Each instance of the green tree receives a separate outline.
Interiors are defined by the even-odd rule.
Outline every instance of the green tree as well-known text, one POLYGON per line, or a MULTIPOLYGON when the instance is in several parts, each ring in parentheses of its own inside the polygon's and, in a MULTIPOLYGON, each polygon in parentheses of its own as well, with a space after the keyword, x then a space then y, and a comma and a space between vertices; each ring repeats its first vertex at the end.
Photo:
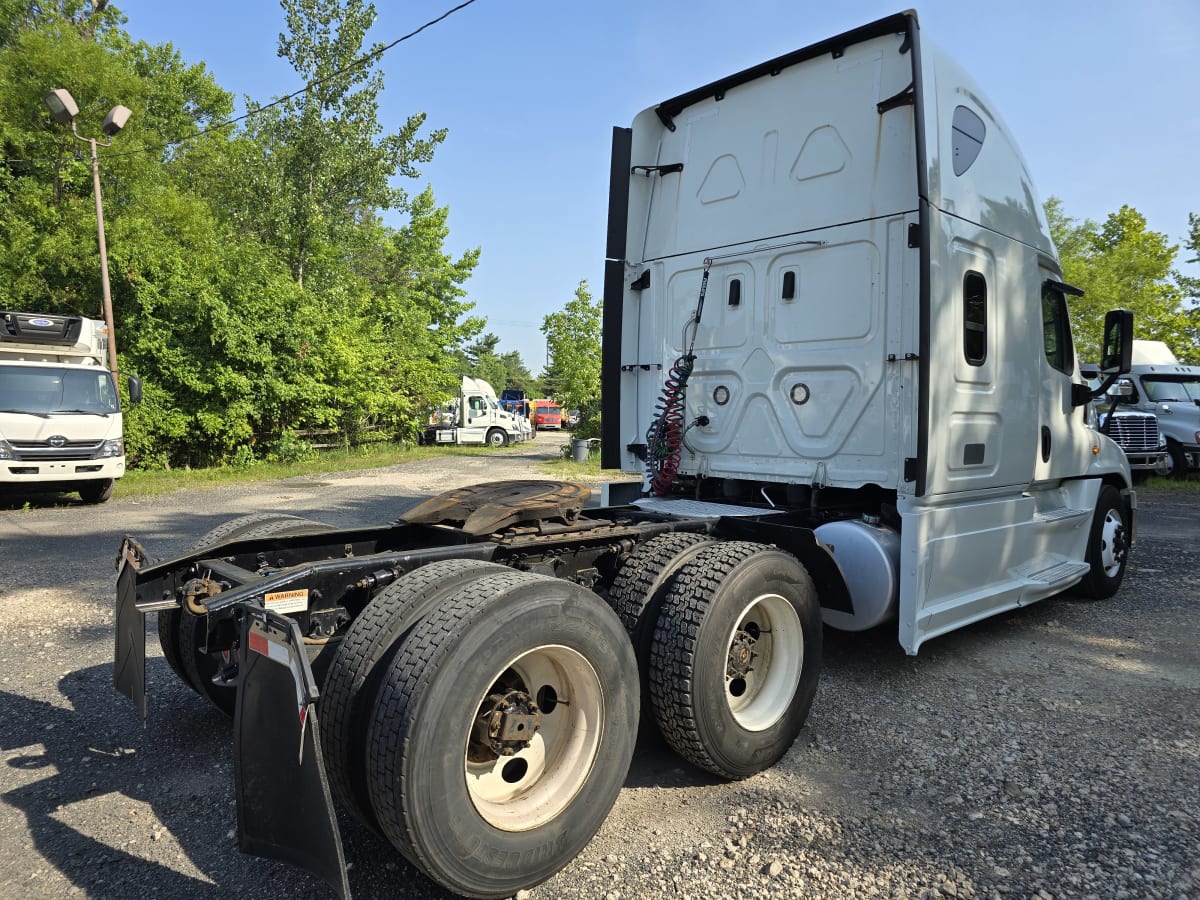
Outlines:
POLYGON ((415 175, 445 132, 418 137, 424 116, 414 116, 395 134, 385 135, 376 118, 376 96, 382 83, 359 51, 375 10, 360 0, 286 0, 287 33, 279 48, 314 89, 275 108, 257 111, 244 131, 222 126, 234 104, 202 65, 190 65, 170 46, 131 41, 120 13, 103 0, 0 1, 0 275, 12 308, 99 316, 100 278, 89 160, 67 130, 52 122, 40 99, 47 86, 69 87, 80 106, 79 133, 98 135, 103 114, 118 101, 133 109, 133 119, 100 162, 121 372, 143 377, 146 400, 126 415, 127 452, 134 466, 202 466, 253 453, 270 456, 291 430, 307 428, 404 433, 434 401, 452 392, 460 370, 457 352, 483 329, 462 288, 478 260, 478 249, 454 258, 444 252, 448 215, 428 187, 412 197, 390 179, 415 175), (378 214, 387 208, 407 215, 403 228, 385 227, 378 214))
POLYGON ((542 377, 548 391, 567 408, 578 408, 584 416, 598 415, 600 398, 602 301, 591 297, 586 280, 581 280, 574 295, 561 310, 545 316, 541 330, 548 342, 548 362, 542 377))
POLYGON ((1199 352, 1192 336, 1192 321, 1183 305, 1185 293, 1174 276, 1173 265, 1179 246, 1171 244, 1165 234, 1148 230, 1145 218, 1128 204, 1108 216, 1103 223, 1070 219, 1063 211, 1061 200, 1052 197, 1046 204, 1046 212, 1066 281, 1085 290, 1085 296, 1071 299, 1072 323, 1081 359, 1094 360, 1098 355, 1104 313, 1111 308, 1126 308, 1134 311, 1136 337, 1167 342, 1181 359, 1194 357, 1199 352))
POLYGON ((421 138, 425 113, 412 114, 398 131, 385 134, 378 118, 378 97, 384 81, 372 62, 381 45, 362 50, 363 41, 376 16, 374 5, 360 0, 281 0, 288 32, 279 36, 278 55, 288 61, 309 88, 301 95, 278 101, 268 108, 248 100, 248 136, 265 154, 242 160, 250 170, 242 172, 250 186, 246 223, 255 222, 264 240, 280 248, 297 282, 303 285, 311 267, 327 256, 339 256, 342 240, 355 231, 363 216, 382 210, 407 210, 407 193, 392 183, 394 176, 418 177, 417 163, 428 162, 447 134, 443 128, 421 138))

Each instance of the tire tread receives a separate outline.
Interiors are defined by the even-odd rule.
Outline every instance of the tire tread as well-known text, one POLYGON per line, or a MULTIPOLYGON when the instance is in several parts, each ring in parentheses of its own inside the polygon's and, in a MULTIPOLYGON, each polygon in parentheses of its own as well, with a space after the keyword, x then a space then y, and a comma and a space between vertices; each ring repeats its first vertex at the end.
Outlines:
POLYGON ((344 636, 322 686, 318 718, 326 767, 334 797, 358 819, 373 828, 379 828, 377 818, 370 801, 362 755, 365 750, 367 721, 364 704, 370 705, 378 688, 374 672, 388 664, 391 650, 397 649, 404 633, 420 619, 404 622, 418 604, 463 587, 475 579, 512 570, 501 565, 480 560, 448 559, 429 563, 410 572, 378 593, 355 619, 344 636))

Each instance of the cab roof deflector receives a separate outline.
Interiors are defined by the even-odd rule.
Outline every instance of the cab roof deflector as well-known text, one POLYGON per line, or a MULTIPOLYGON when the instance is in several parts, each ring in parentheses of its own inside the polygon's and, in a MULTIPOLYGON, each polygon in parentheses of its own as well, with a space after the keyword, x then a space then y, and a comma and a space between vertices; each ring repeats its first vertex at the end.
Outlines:
POLYGON ((654 110, 665 127, 673 132, 676 128, 674 120, 682 111, 697 103, 710 98, 721 101, 729 89, 763 77, 777 75, 785 68, 829 53, 835 58, 840 58, 849 46, 888 34, 905 34, 905 39, 898 51, 905 54, 910 48, 909 31, 918 27, 916 10, 908 10, 876 21, 812 45, 772 59, 660 103, 654 110))

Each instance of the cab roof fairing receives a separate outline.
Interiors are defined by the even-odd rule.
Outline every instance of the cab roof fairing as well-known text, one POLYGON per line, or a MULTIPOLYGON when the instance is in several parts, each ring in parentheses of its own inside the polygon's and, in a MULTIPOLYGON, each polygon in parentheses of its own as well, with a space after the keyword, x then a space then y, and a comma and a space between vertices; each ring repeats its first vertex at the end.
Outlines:
POLYGON ((965 69, 937 45, 922 36, 919 63, 922 68, 927 144, 926 172, 930 203, 941 211, 976 224, 1030 246, 1049 259, 1058 260, 1041 199, 1020 148, 996 108, 965 69), (955 111, 961 105, 981 119, 986 131, 978 157, 959 176, 954 173, 953 127, 955 111))

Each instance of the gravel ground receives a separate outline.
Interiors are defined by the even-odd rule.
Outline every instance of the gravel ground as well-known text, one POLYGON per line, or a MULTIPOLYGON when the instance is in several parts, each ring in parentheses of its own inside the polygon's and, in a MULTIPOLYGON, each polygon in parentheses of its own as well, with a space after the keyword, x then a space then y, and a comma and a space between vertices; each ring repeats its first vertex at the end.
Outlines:
MULTIPOLYGON (((531 898, 734 897, 1200 897, 1200 529, 1193 490, 1140 494, 1140 541, 1121 594, 1100 604, 1062 596, 931 641, 916 658, 906 657, 888 629, 859 636, 827 632, 825 668, 809 724, 779 766, 741 783, 721 783, 691 768, 651 741, 640 747, 623 793, 596 840, 557 877, 522 896, 531 898)), ((151 726, 143 731, 131 706, 111 688, 112 560, 121 533, 135 533, 155 556, 174 555, 222 520, 266 507, 342 525, 392 520, 417 498, 460 484, 528 475, 537 463, 554 455, 565 436, 542 433, 536 443, 490 455, 427 462, 375 472, 292 480, 84 508, 75 503, 0 503, 0 617, 11 634, 0 655, 0 897, 330 897, 333 892, 296 869, 243 856, 235 849, 230 724, 172 676, 160 656, 149 659, 151 726)), ((351 887, 358 897, 442 897, 381 839, 342 816, 351 887)))

